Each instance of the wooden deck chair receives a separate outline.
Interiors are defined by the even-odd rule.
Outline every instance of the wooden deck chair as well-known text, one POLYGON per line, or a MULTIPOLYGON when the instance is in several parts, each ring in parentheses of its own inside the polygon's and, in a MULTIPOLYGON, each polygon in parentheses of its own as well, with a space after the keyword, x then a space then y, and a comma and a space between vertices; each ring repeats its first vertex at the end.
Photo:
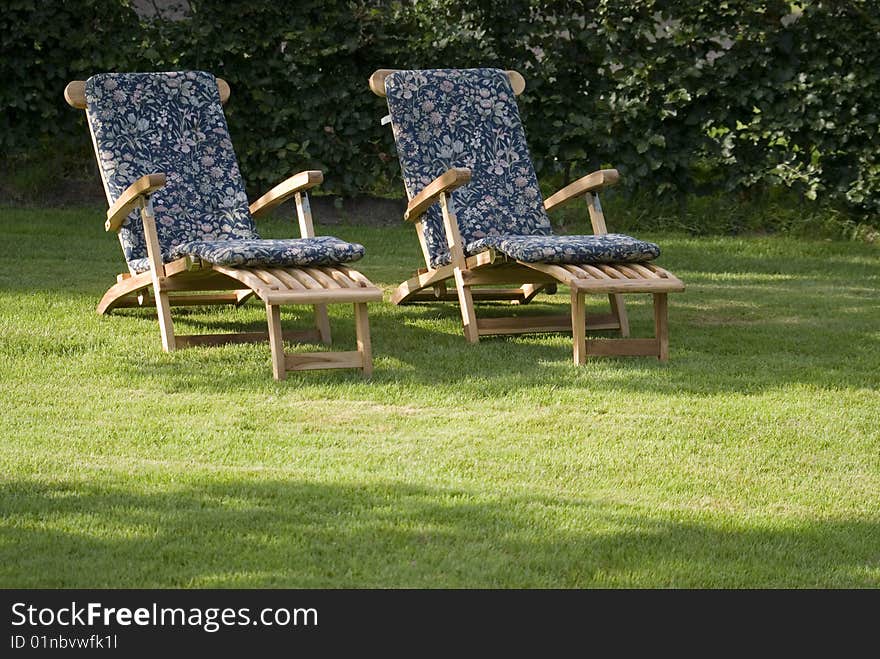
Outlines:
POLYGON ((367 377, 372 371, 367 302, 382 300, 381 290, 346 264, 362 257, 364 247, 332 237, 315 237, 307 190, 323 182, 321 171, 306 171, 292 176, 249 206, 222 108, 230 93, 229 86, 209 73, 188 71, 164 73, 108 73, 69 83, 64 92, 69 105, 85 110, 109 205, 105 228, 118 234, 129 271, 118 276, 96 308, 101 315, 121 307, 156 307, 164 351, 187 346, 270 340, 274 378, 284 380, 287 371, 323 368, 360 368, 367 377), (178 305, 241 304, 254 294, 266 304, 269 332, 175 336, 170 307, 178 305), (284 354, 283 339, 331 343, 327 304, 352 303, 355 307, 357 351, 284 354), (261 240, 253 221, 292 196, 296 203, 301 239, 261 240), (300 332, 282 332, 279 306, 287 304, 314 305, 316 328, 300 332))
POLYGON ((415 223, 426 266, 398 287, 391 298, 395 304, 458 299, 466 340, 474 344, 484 335, 563 331, 573 332, 574 362, 582 365, 587 355, 653 355, 664 361, 668 358, 667 293, 685 290, 681 280, 651 262, 660 254, 658 246, 623 235, 608 234, 597 192, 619 181, 616 169, 592 172, 543 201, 528 150, 515 98, 526 85, 520 73, 489 69, 442 70, 380 70, 369 78, 371 91, 387 99, 390 119, 409 201, 404 219, 415 223), (555 292, 558 283, 571 287, 571 316, 476 318, 474 300, 507 300, 526 305, 539 291, 555 292), (629 337, 629 324, 622 296, 628 293, 653 294, 655 338, 586 339, 586 330, 618 330, 622 337, 629 337), (586 200, 594 236, 553 235, 547 211, 580 197, 586 200), (585 315, 584 294, 601 294, 610 297, 610 314, 585 315), (497 288, 498 284, 514 284, 516 288, 497 288))

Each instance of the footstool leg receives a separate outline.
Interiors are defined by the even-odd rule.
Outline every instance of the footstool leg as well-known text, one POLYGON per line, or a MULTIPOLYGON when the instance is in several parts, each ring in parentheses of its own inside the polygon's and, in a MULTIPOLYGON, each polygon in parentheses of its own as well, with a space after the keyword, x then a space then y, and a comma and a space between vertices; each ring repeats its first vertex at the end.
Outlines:
POLYGON ((573 357, 575 365, 583 365, 586 361, 586 326, 584 293, 580 292, 573 288, 571 292, 571 306, 573 349, 573 357))
POLYGON ((282 380, 286 379, 286 369, 280 313, 280 306, 266 303, 268 323, 268 329, 269 339, 272 357, 273 371, 274 380, 282 380))

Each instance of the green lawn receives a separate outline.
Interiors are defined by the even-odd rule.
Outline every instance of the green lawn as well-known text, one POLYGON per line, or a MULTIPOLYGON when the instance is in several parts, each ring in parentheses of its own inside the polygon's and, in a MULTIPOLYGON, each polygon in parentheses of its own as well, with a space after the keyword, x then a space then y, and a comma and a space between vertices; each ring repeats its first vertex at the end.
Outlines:
MULTIPOLYGON (((123 263, 115 238, 102 234, 103 211, 0 210, 0 587, 876 587, 880 585, 880 253, 876 245, 773 238, 702 238, 648 234, 665 249, 660 262, 687 282, 688 292, 670 296, 671 361, 665 366, 650 358, 604 359, 573 367, 569 337, 556 335, 485 339, 475 347, 464 343, 455 306, 370 307, 376 375, 366 383, 356 371, 312 372, 272 381, 268 345, 232 346, 161 353, 157 324, 145 309, 98 317, 93 308, 123 263)), ((419 264, 419 245, 408 226, 389 228, 329 227, 318 230, 367 245, 362 272, 389 289, 419 264)), ((176 314, 178 333, 263 327, 265 310, 254 301, 241 310, 218 308, 176 314)), ((344 350, 354 343, 351 307, 330 307, 335 339, 344 350)), ((651 332, 649 299, 641 295, 629 305, 635 335, 651 332)), ((566 312, 567 296, 542 297, 519 313, 566 312)), ((311 322, 303 309, 285 315, 291 327, 311 322)), ((268 235, 291 235, 289 225, 273 219, 268 235)), ((482 305, 483 315, 504 311, 482 305)))

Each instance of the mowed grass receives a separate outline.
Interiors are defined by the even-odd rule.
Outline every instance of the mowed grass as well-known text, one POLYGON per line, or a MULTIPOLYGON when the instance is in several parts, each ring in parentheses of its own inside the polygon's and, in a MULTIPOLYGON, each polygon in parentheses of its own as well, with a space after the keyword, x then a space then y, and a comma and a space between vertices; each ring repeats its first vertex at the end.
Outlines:
MULTIPOLYGON (((456 305, 370 306, 376 373, 368 383, 356 371, 312 372, 272 381, 268 346, 252 344, 161 353, 157 323, 146 309, 99 317, 93 308, 123 263, 114 237, 102 234, 103 211, 1 210, 0 219, 0 587, 877 587, 880 578, 880 251, 873 245, 774 238, 703 238, 647 234, 665 250, 660 262, 685 280, 689 290, 670 299, 671 360, 665 365, 649 358, 600 359, 579 368, 571 364, 570 336, 552 335, 485 339, 476 347, 464 343, 456 305)), ((319 232, 365 243, 368 255, 358 268, 389 290, 419 265, 420 251, 412 229, 351 227, 320 228, 319 232)), ((179 334, 264 327, 264 308, 254 301, 242 309, 213 308, 175 314, 179 334)), ((481 304, 478 314, 567 312, 565 291, 522 308, 481 304)), ((330 308, 336 346, 349 350, 355 340, 350 306, 330 308)), ((635 335, 652 331, 648 297, 635 296, 629 305, 635 335)), ((292 236, 291 223, 275 219, 263 225, 267 236, 292 236)), ((310 325, 308 310, 291 308, 283 316, 290 327, 310 325)))

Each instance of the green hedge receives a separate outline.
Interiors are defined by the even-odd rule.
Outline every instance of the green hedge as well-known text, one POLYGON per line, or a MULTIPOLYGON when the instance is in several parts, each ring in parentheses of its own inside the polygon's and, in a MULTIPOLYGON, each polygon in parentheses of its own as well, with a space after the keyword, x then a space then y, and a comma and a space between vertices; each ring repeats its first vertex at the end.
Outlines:
POLYGON ((79 153, 89 148, 81 116, 64 105, 60 93, 67 80, 106 70, 207 69, 228 80, 234 92, 227 115, 245 176, 256 192, 290 173, 310 166, 327 170, 326 190, 343 194, 400 192, 399 174, 389 129, 378 125, 385 103, 368 92, 366 79, 375 68, 494 66, 521 70, 528 83, 520 105, 541 179, 556 185, 608 163, 619 168, 629 189, 651 194, 730 191, 748 195, 782 183, 809 198, 823 198, 868 216, 880 213, 880 24, 870 2, 703 0, 569 2, 565 0, 424 1, 304 0, 296 3, 193 1, 186 20, 140 19, 122 0, 8 0, 0 19, 3 118, 0 147, 13 158, 46 150, 79 153))

